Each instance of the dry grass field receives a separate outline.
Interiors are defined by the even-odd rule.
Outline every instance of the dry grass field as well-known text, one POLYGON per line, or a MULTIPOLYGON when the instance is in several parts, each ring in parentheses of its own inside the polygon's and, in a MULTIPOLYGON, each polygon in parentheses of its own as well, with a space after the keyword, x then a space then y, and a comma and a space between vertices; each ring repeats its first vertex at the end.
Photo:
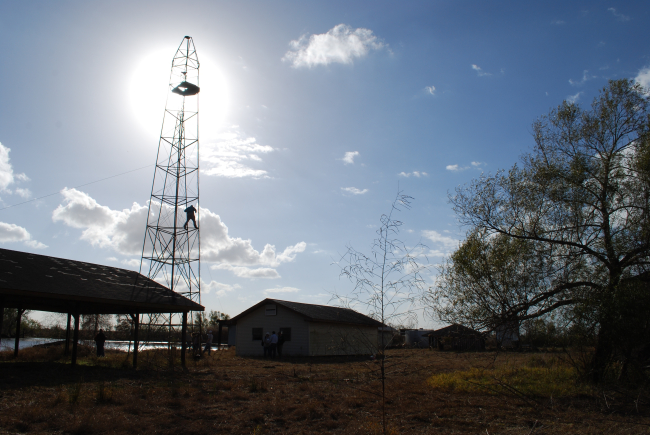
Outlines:
MULTIPOLYGON (((122 352, 108 352, 107 357, 97 360, 88 348, 82 350, 79 366, 74 369, 61 358, 61 348, 25 349, 15 361, 10 353, 0 353, 0 433, 58 433, 75 434, 144 433, 181 434, 205 433, 244 434, 381 434, 381 403, 376 375, 379 362, 363 358, 295 358, 284 360, 268 360, 236 357, 233 350, 216 352, 198 361, 189 360, 187 373, 176 366, 171 370, 167 352, 144 352, 140 354, 138 371, 131 369, 122 352)), ((650 433, 650 414, 647 395, 631 397, 621 392, 597 391, 577 383, 571 369, 561 362, 561 354, 525 353, 455 353, 413 349, 388 351, 389 374, 387 382, 387 434, 463 433, 476 434, 635 434, 650 433)))

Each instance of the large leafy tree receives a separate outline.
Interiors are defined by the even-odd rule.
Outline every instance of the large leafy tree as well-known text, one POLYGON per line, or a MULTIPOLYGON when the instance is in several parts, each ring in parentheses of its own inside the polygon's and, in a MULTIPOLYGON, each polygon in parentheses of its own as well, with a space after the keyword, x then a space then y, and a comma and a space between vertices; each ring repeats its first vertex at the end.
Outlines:
MULTIPOLYGON (((534 251, 533 256, 549 263, 539 284, 528 288, 534 293, 527 297, 543 308, 540 312, 570 306, 591 317, 597 326, 597 344, 592 363, 594 381, 602 380, 609 361, 617 349, 617 339, 630 325, 630 294, 646 298, 645 283, 650 281, 649 261, 650 247, 650 121, 649 98, 642 87, 629 79, 612 80, 594 100, 590 109, 584 109, 573 103, 566 102, 533 123, 535 146, 532 152, 521 157, 521 164, 492 176, 483 176, 464 187, 460 187, 450 199, 461 222, 488 235, 498 234, 505 238, 529 242, 525 247, 534 251)), ((530 314, 530 303, 505 308, 499 315, 515 317, 530 314)))
POLYGON ((439 320, 466 325, 478 330, 493 331, 502 326, 515 326, 524 321, 546 315, 560 308, 575 304, 578 298, 575 290, 587 284, 584 280, 575 280, 585 269, 581 262, 568 261, 565 248, 511 237, 503 234, 491 234, 484 230, 475 229, 469 233, 467 238, 441 267, 436 286, 426 294, 425 301, 439 320))

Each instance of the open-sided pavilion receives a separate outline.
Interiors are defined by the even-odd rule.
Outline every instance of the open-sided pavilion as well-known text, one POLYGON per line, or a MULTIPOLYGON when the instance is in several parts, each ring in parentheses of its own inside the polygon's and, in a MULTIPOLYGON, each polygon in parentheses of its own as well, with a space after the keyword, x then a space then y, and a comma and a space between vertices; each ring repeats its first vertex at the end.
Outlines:
POLYGON ((138 343, 138 334, 141 313, 182 313, 182 344, 181 359, 185 367, 185 339, 187 328, 187 315, 189 311, 205 311, 203 306, 134 271, 89 263, 17 251, 0 249, 0 326, 3 320, 4 308, 16 308, 18 311, 14 354, 18 355, 21 317, 25 310, 35 310, 68 314, 66 338, 66 354, 69 350, 71 316, 74 320, 71 364, 76 365, 80 316, 94 314, 126 314, 132 317, 134 324, 134 343, 133 366, 137 368, 138 343))

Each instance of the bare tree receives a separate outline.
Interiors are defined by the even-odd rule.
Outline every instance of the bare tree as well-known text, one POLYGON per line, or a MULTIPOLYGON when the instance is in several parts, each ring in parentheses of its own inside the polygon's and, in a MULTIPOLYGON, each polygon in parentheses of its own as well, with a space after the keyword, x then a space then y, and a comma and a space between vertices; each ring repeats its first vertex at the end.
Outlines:
MULTIPOLYGON (((417 317, 414 307, 415 302, 425 287, 425 282, 422 274, 428 269, 428 265, 421 265, 417 260, 422 257, 428 263, 424 253, 426 248, 421 242, 412 247, 407 246, 399 237, 399 232, 403 222, 395 218, 396 213, 410 209, 413 198, 399 190, 388 214, 383 214, 380 219, 381 225, 376 232, 377 236, 371 246, 370 253, 366 254, 349 246, 336 264, 340 267, 340 276, 348 279, 353 285, 353 289, 347 294, 334 293, 332 299, 344 306, 364 311, 384 325, 413 322, 417 317)), ((376 354, 380 364, 379 379, 381 383, 382 421, 383 432, 386 433, 386 383, 387 367, 385 350, 389 342, 382 331, 376 345, 376 354)))

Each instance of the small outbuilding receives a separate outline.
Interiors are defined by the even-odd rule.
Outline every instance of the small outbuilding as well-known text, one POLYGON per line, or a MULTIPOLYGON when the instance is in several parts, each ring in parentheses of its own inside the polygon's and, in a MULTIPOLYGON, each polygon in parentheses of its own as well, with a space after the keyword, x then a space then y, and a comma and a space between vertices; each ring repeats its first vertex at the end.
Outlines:
POLYGON ((237 356, 263 356, 262 340, 266 333, 281 332, 285 338, 282 354, 288 356, 356 355, 373 354, 377 352, 378 328, 385 326, 378 321, 351 309, 322 305, 318 305, 271 299, 265 299, 231 319, 229 323, 229 345, 235 345, 237 356))
POLYGON ((459 324, 453 324, 426 334, 429 340, 429 347, 441 350, 468 351, 480 351, 485 349, 485 340, 483 334, 472 329, 459 324))

